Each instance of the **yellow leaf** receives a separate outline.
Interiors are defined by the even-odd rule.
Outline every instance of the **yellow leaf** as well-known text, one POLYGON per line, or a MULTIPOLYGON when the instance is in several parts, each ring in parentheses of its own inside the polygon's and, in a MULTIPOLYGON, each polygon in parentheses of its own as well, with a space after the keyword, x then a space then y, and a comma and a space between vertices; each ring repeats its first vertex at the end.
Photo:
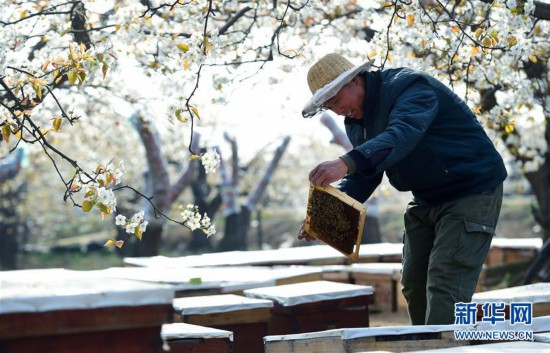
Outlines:
POLYGON ((515 45, 517 44, 517 38, 514 36, 507 36, 506 39, 508 43, 508 47, 510 48, 515 45))
POLYGON ((116 240, 115 246, 119 248, 123 248, 122 247, 124 243, 124 241, 122 240, 118 240, 117 242, 116 240))
POLYGON ((511 134, 514 130, 514 125, 512 124, 507 124, 505 127, 505 131, 507 134, 511 134))
POLYGON ((93 206, 93 203, 89 200, 85 200, 82 205, 82 208, 83 212, 89 212, 93 206))
POLYGON ((57 117, 53 119, 53 131, 58 132, 60 129, 62 123, 62 119, 63 118, 57 117))
POLYGON ((72 71, 70 71, 67 76, 68 76, 68 79, 71 85, 75 84, 77 76, 76 72, 72 71))
POLYGON ((35 83, 34 85, 33 83, 33 88, 35 92, 38 99, 41 100, 42 100, 42 93, 41 89, 39 85, 35 83))
POLYGON ((119 31, 119 30, 121 27, 121 25, 119 24, 115 24, 115 31, 119 31))
POLYGON ((180 43, 176 45, 178 49, 179 49, 184 52, 190 51, 189 50, 189 45, 184 43, 180 43))
POLYGON ((475 39, 479 39, 483 33, 484 29, 483 31, 483 28, 479 28, 475 31, 474 36, 477 38, 475 39))
POLYGON ((204 47, 204 51, 206 55, 208 55, 210 51, 211 47, 211 42, 210 42, 208 37, 206 35, 203 40, 204 47))
POLYGON ((105 63, 103 63, 102 68, 102 69, 103 76, 104 80, 107 74, 108 69, 108 65, 105 63))
POLYGON ((114 241, 116 240, 111 239, 107 240, 105 244, 102 246, 106 247, 109 247, 116 244, 118 242, 114 241))
POLYGON ((186 123, 185 119, 182 115, 182 109, 176 109, 175 113, 176 117, 180 122, 185 123, 186 123))
POLYGON ((140 228, 139 227, 139 226, 135 228, 135 234, 140 241, 142 240, 142 232, 140 228))
POLYGON ((187 59, 186 58, 183 62, 183 66, 185 70, 188 70, 190 66, 189 60, 187 59))
POLYGON ((393 64, 393 55, 390 53, 387 54, 388 61, 392 64, 393 64))
POLYGON ((7 143, 9 143, 9 140, 11 133, 10 127, 8 125, 4 125, 3 127, 2 125, 2 134, 3 140, 7 143))
POLYGON ((50 62, 51 61, 47 60, 42 64, 41 69, 43 71, 45 71, 50 63, 50 62))
POLYGON ((422 39, 422 47, 424 48, 428 45, 429 41, 426 39, 422 39))
POLYGON ((458 33, 460 30, 461 29, 457 26, 451 26, 451 29, 453 33, 458 33))
POLYGON ((482 41, 482 45, 485 47, 490 47, 492 43, 491 39, 490 38, 490 37, 485 36, 487 37, 484 37, 482 41))
POLYGON ((410 13, 406 15, 406 22, 409 27, 412 27, 414 25, 415 21, 415 19, 414 14, 410 13))
POLYGON ((470 55, 472 56, 476 56, 481 51, 480 47, 476 46, 472 46, 470 55))
POLYGON ((369 57, 369 59, 376 56, 377 55, 377 51, 375 50, 371 51, 367 56, 368 59, 369 57))
POLYGON ((189 107, 193 113, 194 114, 196 115, 199 120, 200 120, 200 116, 198 112, 197 108, 192 105, 189 105, 189 107))
POLYGON ((27 17, 27 10, 26 12, 25 10, 21 12, 20 15, 20 19, 25 19, 23 18, 27 17))
POLYGON ((191 161, 195 159, 200 159, 200 156, 195 154, 194 154, 190 156, 189 159, 191 161))
POLYGON ((39 85, 45 86, 47 85, 46 81, 43 81, 45 80, 38 78, 33 79, 34 82, 39 85))
POLYGON ((536 56, 532 55, 530 57, 529 55, 529 59, 532 63, 536 64, 538 60, 536 56))

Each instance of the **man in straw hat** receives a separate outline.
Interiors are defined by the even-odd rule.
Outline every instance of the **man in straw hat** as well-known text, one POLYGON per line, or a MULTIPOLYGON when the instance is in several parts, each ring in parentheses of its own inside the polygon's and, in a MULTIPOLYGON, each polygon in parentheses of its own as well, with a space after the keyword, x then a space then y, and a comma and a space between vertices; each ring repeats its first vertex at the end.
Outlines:
MULTIPOLYGON (((309 174, 310 183, 323 187, 340 180, 338 188, 361 202, 365 202, 381 182, 384 173, 398 191, 411 191, 413 196, 404 216, 405 227, 403 256, 402 291, 408 303, 409 316, 413 324, 455 324, 455 304, 470 302, 496 226, 502 202, 502 185, 507 173, 501 157, 468 106, 444 84, 424 73, 405 68, 370 71, 372 61, 356 66, 338 54, 328 54, 315 63, 308 72, 307 80, 313 95, 303 110, 303 117, 311 117, 326 109, 344 117, 346 132, 354 148, 338 158, 320 163, 309 174)), ((298 234, 299 239, 313 239, 303 231, 303 225, 298 234)))

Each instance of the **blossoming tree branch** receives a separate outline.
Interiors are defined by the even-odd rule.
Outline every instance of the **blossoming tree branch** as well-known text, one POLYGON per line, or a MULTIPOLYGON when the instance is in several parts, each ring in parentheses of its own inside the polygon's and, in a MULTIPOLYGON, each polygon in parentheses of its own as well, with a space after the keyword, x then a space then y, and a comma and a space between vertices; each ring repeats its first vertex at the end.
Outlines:
MULTIPOLYGON (((116 213, 117 200, 114 193, 127 187, 148 200, 156 217, 163 217, 194 230, 200 227, 209 237, 216 231, 207 214, 201 214, 196 205, 181 206, 181 220, 177 221, 164 214, 155 204, 156 200, 127 185, 121 185, 125 171, 123 161, 100 163, 92 170, 86 170, 77 160, 54 144, 55 134, 78 122, 81 117, 66 109, 70 99, 60 97, 56 92, 63 90, 69 92, 108 88, 114 92, 118 83, 113 78, 122 47, 136 52, 134 58, 153 74, 168 76, 180 74, 187 81, 173 88, 187 93, 172 96, 175 103, 168 105, 168 115, 191 129, 189 148, 191 159, 200 159, 207 173, 214 172, 220 161, 219 156, 214 150, 198 154, 191 150, 194 122, 200 118, 198 108, 191 102, 198 88, 203 67, 208 64, 214 65, 218 37, 232 29, 232 25, 248 12, 257 12, 255 5, 238 10, 230 17, 216 15, 216 13, 229 14, 236 9, 237 3, 223 5, 215 1, 199 2, 121 1, 52 1, 24 2, 8 1, 0 5, 2 41, 0 76, 1 92, 1 123, 4 150, 13 151, 21 144, 38 145, 51 160, 53 166, 65 187, 64 199, 86 212, 98 211, 102 217, 116 213), (59 164, 64 162, 70 166, 68 175, 59 164), (193 21, 185 20, 192 15, 193 21)), ((148 224, 142 210, 132 216, 116 215, 116 224, 125 228, 128 234, 134 234, 140 239, 148 224)), ((250 62, 267 62, 269 56, 261 46, 250 62)), ((224 46, 240 46, 239 33, 247 34, 236 29, 224 46)), ((124 240, 110 239, 106 245, 122 246, 124 240)), ((282 15, 275 33, 279 31, 285 21, 282 15)), ((235 64, 235 60, 225 60, 220 65, 235 64)))

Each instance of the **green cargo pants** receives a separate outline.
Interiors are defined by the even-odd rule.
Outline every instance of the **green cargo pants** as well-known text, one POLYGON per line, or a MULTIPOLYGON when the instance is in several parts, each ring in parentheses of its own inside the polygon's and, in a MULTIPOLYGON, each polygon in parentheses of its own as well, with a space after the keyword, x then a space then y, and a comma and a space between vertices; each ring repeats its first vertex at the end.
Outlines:
POLYGON ((490 246, 499 215, 502 202, 502 184, 495 188, 479 194, 470 195, 460 199, 435 206, 422 206, 413 202, 409 203, 404 218, 405 227, 403 252, 402 291, 408 303, 409 316, 413 325, 432 324, 454 324, 454 304, 460 302, 470 302, 476 287, 481 270, 490 246))

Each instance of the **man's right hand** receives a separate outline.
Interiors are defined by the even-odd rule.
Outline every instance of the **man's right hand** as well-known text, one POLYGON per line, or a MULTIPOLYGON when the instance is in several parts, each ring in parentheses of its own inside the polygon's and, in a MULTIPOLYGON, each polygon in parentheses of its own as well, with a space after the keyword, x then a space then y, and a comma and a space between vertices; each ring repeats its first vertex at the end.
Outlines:
POLYGON ((315 240, 315 238, 309 235, 305 232, 305 218, 302 222, 299 230, 297 236, 298 239, 301 240, 305 239, 307 241, 315 240))

